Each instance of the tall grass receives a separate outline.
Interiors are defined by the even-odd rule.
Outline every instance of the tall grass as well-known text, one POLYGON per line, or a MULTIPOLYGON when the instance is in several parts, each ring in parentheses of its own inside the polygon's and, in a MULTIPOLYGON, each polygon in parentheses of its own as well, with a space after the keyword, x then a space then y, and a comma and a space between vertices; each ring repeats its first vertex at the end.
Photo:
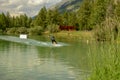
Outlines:
POLYGON ((113 18, 109 17, 104 20, 106 21, 104 21, 99 25, 97 25, 97 27, 95 31, 95 38, 99 41, 109 41, 116 40, 118 36, 118 33, 120 28, 120 24, 118 20, 116 19, 118 18, 113 18))
POLYGON ((91 61, 92 68, 92 72, 88 80, 120 80, 120 49, 119 51, 120 46, 117 44, 105 44, 103 47, 103 43, 100 47, 93 47, 91 48, 89 54, 90 52, 89 56, 91 61))

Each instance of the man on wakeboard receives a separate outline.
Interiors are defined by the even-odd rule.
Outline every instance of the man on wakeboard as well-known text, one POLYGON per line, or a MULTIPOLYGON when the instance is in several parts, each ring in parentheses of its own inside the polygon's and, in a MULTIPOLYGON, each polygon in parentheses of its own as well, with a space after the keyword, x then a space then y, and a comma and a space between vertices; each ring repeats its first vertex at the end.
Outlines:
POLYGON ((57 43, 54 36, 53 35, 49 35, 50 38, 52 42, 52 44, 57 44, 57 43))

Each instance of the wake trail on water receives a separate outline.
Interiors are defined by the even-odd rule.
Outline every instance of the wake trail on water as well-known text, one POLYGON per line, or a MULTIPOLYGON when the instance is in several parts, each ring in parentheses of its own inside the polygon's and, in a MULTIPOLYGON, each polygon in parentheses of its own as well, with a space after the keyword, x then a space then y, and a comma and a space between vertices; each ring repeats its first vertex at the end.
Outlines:
POLYGON ((3 40, 14 42, 21 43, 28 45, 38 46, 47 47, 58 47, 67 46, 68 44, 60 42, 57 42, 59 43, 54 45, 50 42, 45 42, 32 39, 22 39, 18 37, 10 36, 0 36, 0 39, 3 40))

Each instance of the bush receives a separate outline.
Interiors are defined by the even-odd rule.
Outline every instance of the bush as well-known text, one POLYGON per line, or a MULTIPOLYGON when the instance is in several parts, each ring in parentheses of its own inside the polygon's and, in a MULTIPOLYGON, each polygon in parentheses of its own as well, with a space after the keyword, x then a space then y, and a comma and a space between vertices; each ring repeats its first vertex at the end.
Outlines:
POLYGON ((3 32, 1 28, 0 30, 0 34, 4 33, 3 32))
POLYGON ((43 31, 43 28, 40 26, 34 26, 36 27, 31 27, 29 30, 29 35, 41 35, 43 31))
POLYGON ((28 32, 27 28, 25 27, 19 27, 18 29, 17 27, 16 33, 19 34, 27 34, 28 32))
POLYGON ((13 28, 9 28, 5 29, 7 30, 6 34, 15 34, 17 30, 18 29, 14 27, 13 28))
POLYGON ((53 24, 47 26, 47 30, 51 33, 54 33, 59 31, 59 25, 53 24))
POLYGON ((28 32, 26 27, 17 27, 19 28, 14 27, 12 28, 7 28, 7 33, 5 34, 27 34, 28 32))

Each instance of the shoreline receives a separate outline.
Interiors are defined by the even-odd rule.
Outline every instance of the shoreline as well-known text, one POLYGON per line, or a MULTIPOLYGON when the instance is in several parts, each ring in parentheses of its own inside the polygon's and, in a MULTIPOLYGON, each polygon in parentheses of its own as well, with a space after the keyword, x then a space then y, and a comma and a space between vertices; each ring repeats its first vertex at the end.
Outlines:
POLYGON ((54 36, 58 38, 69 39, 82 40, 80 39, 85 40, 94 40, 94 35, 93 31, 59 31, 61 32, 53 33, 54 36))
MULTIPOLYGON (((48 33, 50 32, 43 33, 40 35, 32 35, 26 34, 30 37, 35 36, 44 36, 48 37, 50 34, 54 35, 57 40, 57 38, 60 39, 75 40, 95 40, 94 36, 94 32, 92 31, 59 31, 61 32, 52 33, 48 33)), ((1 34, 4 35, 11 35, 14 36, 12 35, 17 36, 21 35, 19 34, 1 34)))

